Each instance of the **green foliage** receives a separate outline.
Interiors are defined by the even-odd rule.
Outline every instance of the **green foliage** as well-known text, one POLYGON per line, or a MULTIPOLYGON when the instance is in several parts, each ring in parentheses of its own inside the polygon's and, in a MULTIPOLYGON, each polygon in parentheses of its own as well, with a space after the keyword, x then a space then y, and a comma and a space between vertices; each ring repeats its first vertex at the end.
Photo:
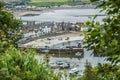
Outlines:
POLYGON ((85 74, 84 80, 94 80, 94 77, 91 64, 88 62, 86 62, 85 67, 84 76, 85 74))
POLYGON ((64 5, 65 4, 74 6, 74 5, 87 4, 90 2, 86 1, 82 1, 84 2, 79 1, 75 2, 69 1, 49 1, 51 2, 47 1, 36 1, 37 2, 35 2, 35 1, 31 2, 28 4, 37 6, 42 7, 46 7, 57 6, 64 5))
POLYGON ((67 2, 69 0, 30 0, 33 2, 67 2))
POLYGON ((61 73, 55 74, 54 73, 50 68, 47 68, 49 67, 45 65, 45 62, 41 63, 38 63, 38 61, 35 57, 35 52, 33 50, 29 50, 25 52, 23 51, 18 50, 15 48, 11 46, 4 54, 5 55, 1 55, 0 58, 0 80, 59 80, 61 77, 61 73))
POLYGON ((94 72, 95 73, 93 70, 92 65, 87 61, 86 60, 85 69, 83 75, 84 76, 82 76, 77 80, 96 80, 95 76, 94 72))
POLYGON ((17 5, 26 5, 32 0, 21 0, 16 3, 20 3, 17 5))
POLYGON ((22 26, 20 22, 16 19, 13 17, 12 13, 8 11, 4 8, 3 3, 0 2, 0 80, 60 80, 62 77, 62 73, 56 73, 48 67, 48 63, 49 59, 47 55, 45 57, 43 62, 41 63, 37 62, 40 61, 36 59, 35 56, 36 52, 30 49, 28 50, 21 49, 15 48, 16 41, 18 41, 21 35, 20 32, 20 30, 22 26))
MULTIPOLYGON (((112 63, 116 63, 115 64, 119 62, 120 60, 120 25, 119 21, 120 17, 120 0, 113 0, 109 1, 105 1, 101 2, 101 4, 97 7, 103 8, 103 11, 105 11, 107 15, 106 18, 104 18, 103 22, 105 23, 101 24, 99 22, 95 22, 94 19, 96 18, 91 18, 91 20, 87 22, 86 21, 86 25, 88 29, 85 33, 85 41, 83 41, 89 45, 85 46, 89 49, 95 50, 94 51, 94 52, 103 56, 108 56, 109 58, 108 60, 112 61, 112 63)), ((91 1, 95 1, 97 0, 93 0, 91 1)))
MULTIPOLYGON (((106 18, 103 19, 103 23, 101 25, 100 22, 96 22, 93 20, 97 17, 95 16, 94 18, 90 18, 90 21, 88 21, 85 23, 85 27, 87 27, 87 30, 83 33, 85 34, 85 38, 84 43, 88 45, 84 46, 89 49, 95 51, 93 52, 102 56, 106 56, 108 57, 107 60, 108 60, 112 63, 108 64, 102 64, 104 65, 99 64, 97 67, 93 68, 93 72, 95 76, 94 77, 95 80, 120 80, 120 77, 117 75, 120 75, 120 65, 117 64, 120 62, 120 22, 119 24, 120 20, 120 0, 103 0, 99 6, 98 4, 98 7, 104 9, 101 11, 105 11, 106 15, 106 18)), ((100 0, 91 0, 93 2, 98 1, 100 0)), ((88 77, 85 74, 82 76, 88 77)))
POLYGON ((102 64, 99 63, 96 67, 92 68, 90 64, 88 63, 86 63, 85 68, 84 74, 77 80, 120 80, 120 76, 119 78, 120 72, 120 66, 118 65, 112 65, 108 63, 102 64))
POLYGON ((118 75, 120 75, 119 69, 120 71, 120 66, 118 65, 104 64, 103 65, 99 64, 98 66, 94 68, 95 73, 96 77, 95 75, 96 79, 97 80, 119 80, 120 78, 118 75))
POLYGON ((21 32, 20 31, 22 26, 20 21, 15 18, 12 13, 13 12, 7 11, 4 7, 4 6, 2 2, 0 2, 0 41, 5 41, 6 39, 9 43, 14 44, 18 45, 16 43, 21 37, 21 32))
POLYGON ((3 2, 0 2, 0 9, 3 8, 4 4, 3 2))
POLYGON ((11 7, 19 5, 26 5, 32 0, 11 0, 10 2, 6 3, 5 4, 10 7, 11 5, 11 7))

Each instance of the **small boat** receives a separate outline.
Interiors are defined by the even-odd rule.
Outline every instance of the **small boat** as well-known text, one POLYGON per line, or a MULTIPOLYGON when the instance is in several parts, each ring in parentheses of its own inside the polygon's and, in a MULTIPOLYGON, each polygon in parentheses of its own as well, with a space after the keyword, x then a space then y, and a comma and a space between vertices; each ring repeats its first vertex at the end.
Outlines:
POLYGON ((68 37, 64 40, 69 40, 69 37, 68 37))
POLYGON ((60 69, 69 68, 70 68, 70 64, 66 62, 63 60, 59 60, 57 61, 56 62, 56 63, 60 69))
POLYGON ((77 48, 77 46, 66 46, 66 48, 77 48))
POLYGON ((61 65, 65 63, 65 61, 63 60, 57 60, 56 63, 57 65, 61 65))
POLYGON ((83 54, 80 52, 75 53, 76 56, 81 56, 83 54))
POLYGON ((50 62, 49 64, 50 68, 58 68, 58 65, 54 62, 50 62))
POLYGON ((45 47, 41 49, 41 52, 46 52, 46 53, 50 51, 49 49, 50 47, 49 46, 45 46, 45 47))
POLYGON ((61 65, 59 65, 60 69, 69 68, 70 68, 70 64, 69 63, 65 63, 61 65))
POLYGON ((46 49, 42 49, 41 52, 47 53, 51 50, 46 49))
POLYGON ((81 71, 76 68, 74 68, 70 70, 69 73, 70 74, 77 74, 81 71))

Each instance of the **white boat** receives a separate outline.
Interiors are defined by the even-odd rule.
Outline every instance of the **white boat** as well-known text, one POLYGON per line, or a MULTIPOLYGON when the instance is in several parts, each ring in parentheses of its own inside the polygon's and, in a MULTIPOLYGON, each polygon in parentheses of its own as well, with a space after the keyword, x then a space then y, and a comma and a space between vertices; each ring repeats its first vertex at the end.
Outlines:
POLYGON ((70 70, 69 73, 70 74, 78 74, 80 71, 76 68, 74 68, 70 70))
POLYGON ((50 67, 51 68, 57 68, 58 66, 55 62, 51 62, 49 63, 50 67))
POLYGON ((83 54, 80 52, 75 53, 76 56, 81 56, 83 54))

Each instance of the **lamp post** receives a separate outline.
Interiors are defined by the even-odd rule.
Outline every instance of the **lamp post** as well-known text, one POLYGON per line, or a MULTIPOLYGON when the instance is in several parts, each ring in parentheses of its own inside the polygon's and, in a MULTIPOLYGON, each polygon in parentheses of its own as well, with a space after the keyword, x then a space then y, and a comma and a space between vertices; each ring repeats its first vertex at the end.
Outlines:
POLYGON ((60 57, 60 48, 59 50, 59 59, 60 57))
POLYGON ((59 58, 60 56, 60 52, 61 54, 60 50, 63 48, 59 48, 59 58))

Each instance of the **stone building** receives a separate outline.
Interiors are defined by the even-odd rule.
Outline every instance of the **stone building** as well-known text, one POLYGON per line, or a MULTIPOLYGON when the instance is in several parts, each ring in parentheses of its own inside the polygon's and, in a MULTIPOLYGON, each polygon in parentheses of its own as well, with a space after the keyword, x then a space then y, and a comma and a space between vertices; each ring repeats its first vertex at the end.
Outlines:
POLYGON ((57 34, 68 33, 70 31, 80 31, 80 26, 69 22, 68 23, 62 22, 45 22, 37 23, 34 21, 27 21, 26 25, 25 23, 23 28, 22 31, 24 35, 23 38, 25 37, 26 38, 33 38, 42 36, 47 35, 52 35, 53 33, 53 35, 57 34))

